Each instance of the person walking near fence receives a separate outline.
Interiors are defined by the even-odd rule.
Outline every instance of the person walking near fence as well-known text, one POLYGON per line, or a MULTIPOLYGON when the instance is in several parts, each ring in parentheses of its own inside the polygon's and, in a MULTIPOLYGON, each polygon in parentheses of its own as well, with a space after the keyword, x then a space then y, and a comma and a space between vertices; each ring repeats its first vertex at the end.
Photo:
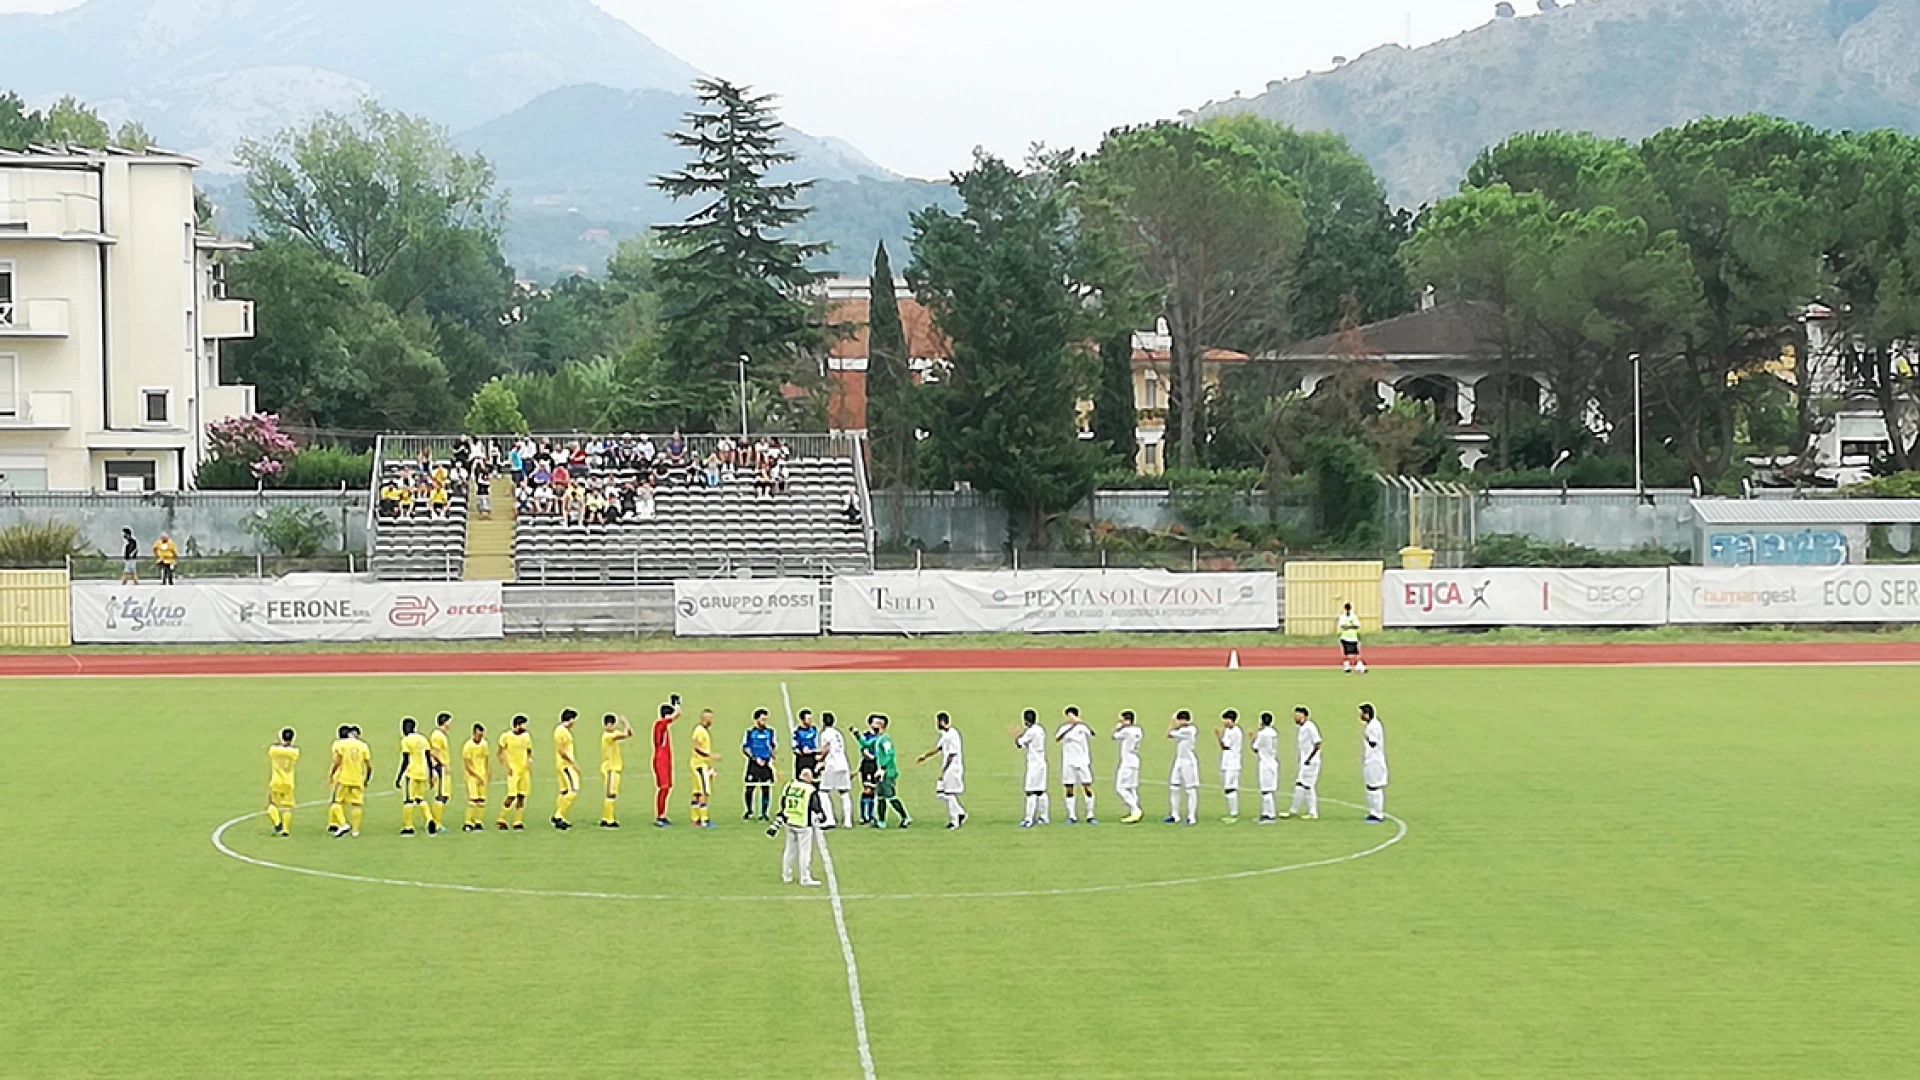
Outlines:
POLYGON ((120 580, 122 584, 137 584, 139 580, 137 562, 139 554, 139 544, 131 529, 123 527, 122 531, 123 547, 123 568, 120 580))
POLYGON ((157 563, 161 577, 161 584, 169 586, 175 584, 175 574, 179 553, 169 534, 163 532, 153 546, 153 553, 157 563))

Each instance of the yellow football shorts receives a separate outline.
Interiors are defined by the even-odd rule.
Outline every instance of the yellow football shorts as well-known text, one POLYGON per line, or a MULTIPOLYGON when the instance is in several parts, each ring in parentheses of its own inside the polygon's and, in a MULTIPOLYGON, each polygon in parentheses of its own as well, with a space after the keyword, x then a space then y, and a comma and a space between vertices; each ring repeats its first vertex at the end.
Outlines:
POLYGON ((438 776, 434 785, 436 798, 440 801, 445 802, 450 800, 452 787, 450 775, 443 770, 438 776))
POLYGON ((565 768, 558 770, 558 782, 561 793, 566 794, 572 793, 577 794, 580 789, 580 781, 577 771, 565 768))
POLYGON ((693 783, 693 795, 707 796, 711 794, 713 782, 713 771, 711 767, 703 766, 697 766, 692 769, 693 783))
POLYGON ((418 803, 426 801, 429 791, 429 781, 423 779, 419 780, 409 778, 405 781, 404 790, 404 797, 407 802, 418 803))
POLYGON ((295 788, 291 785, 276 785, 270 785, 269 800, 269 805, 283 809, 292 808, 295 802, 295 788))
POLYGON ((606 798, 618 797, 622 778, 622 772, 618 770, 605 770, 603 774, 603 781, 606 798))
POLYGON ((517 772, 519 773, 510 772, 507 781, 507 797, 524 797, 530 795, 531 785, 530 771, 517 772))
POLYGON ((358 806, 364 804, 365 792, 364 785, 350 785, 342 784, 337 786, 334 802, 347 806, 358 806))
POLYGON ((468 802, 479 803, 485 803, 487 799, 487 782, 468 779, 465 784, 468 802))

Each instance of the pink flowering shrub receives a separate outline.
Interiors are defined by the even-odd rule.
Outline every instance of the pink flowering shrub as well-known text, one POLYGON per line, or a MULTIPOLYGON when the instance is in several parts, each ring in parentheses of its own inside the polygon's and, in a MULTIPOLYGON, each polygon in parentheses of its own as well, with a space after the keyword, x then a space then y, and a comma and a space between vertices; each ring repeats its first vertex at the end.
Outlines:
POLYGON ((235 417, 208 425, 208 434, 211 457, 216 461, 238 463, 249 469, 256 481, 270 481, 283 473, 289 460, 296 454, 298 448, 293 438, 280 431, 278 415, 257 413, 235 417))

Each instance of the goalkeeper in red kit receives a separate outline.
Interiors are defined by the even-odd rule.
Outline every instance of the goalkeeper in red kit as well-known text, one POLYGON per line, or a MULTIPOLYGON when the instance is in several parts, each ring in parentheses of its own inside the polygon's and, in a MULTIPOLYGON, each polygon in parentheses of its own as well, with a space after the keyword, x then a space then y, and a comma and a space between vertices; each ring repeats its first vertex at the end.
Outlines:
POLYGON ((673 785, 671 724, 680 716, 680 695, 672 694, 670 702, 659 706, 659 718, 654 725, 652 735, 653 767, 656 783, 656 827, 665 827, 671 824, 667 814, 667 808, 673 785))

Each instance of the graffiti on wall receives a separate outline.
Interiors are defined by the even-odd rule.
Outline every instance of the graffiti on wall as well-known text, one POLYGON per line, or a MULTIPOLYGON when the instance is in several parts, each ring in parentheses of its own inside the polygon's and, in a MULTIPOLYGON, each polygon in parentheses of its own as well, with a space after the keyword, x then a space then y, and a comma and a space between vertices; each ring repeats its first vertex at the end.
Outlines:
POLYGON ((1848 560, 1848 541, 1841 531, 1808 529, 1799 531, 1749 531, 1733 533, 1712 533, 1708 539, 1708 565, 1735 566, 1760 565, 1793 566, 1825 566, 1844 565, 1848 560))

